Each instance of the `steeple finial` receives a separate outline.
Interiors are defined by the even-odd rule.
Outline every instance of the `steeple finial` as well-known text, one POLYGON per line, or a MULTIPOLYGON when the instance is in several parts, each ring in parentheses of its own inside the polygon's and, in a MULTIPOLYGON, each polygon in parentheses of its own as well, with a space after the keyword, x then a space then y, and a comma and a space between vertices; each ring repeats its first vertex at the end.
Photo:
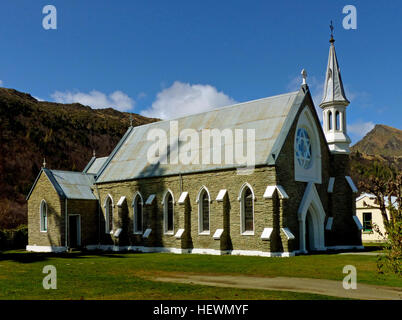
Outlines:
POLYGON ((96 152, 94 148, 93 151, 93 157, 96 158, 96 152))
POLYGON ((133 118, 131 112, 130 114, 130 127, 134 126, 133 125, 133 118))
POLYGON ((307 71, 304 69, 302 69, 301 73, 303 80, 302 85, 307 85, 306 78, 307 80, 307 71))
POLYGON ((46 161, 44 157, 43 162, 43 168, 46 168, 46 161))
POLYGON ((331 38, 329 42, 332 43, 336 42, 335 41, 333 37, 334 26, 333 25, 333 21, 331 20, 330 28, 331 32, 331 38))

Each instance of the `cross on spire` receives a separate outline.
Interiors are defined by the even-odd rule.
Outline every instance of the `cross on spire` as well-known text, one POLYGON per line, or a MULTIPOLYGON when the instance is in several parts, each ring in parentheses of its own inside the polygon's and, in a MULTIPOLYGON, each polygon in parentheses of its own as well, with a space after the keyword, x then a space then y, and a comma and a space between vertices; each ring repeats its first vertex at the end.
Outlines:
POLYGON ((336 42, 335 41, 333 37, 334 26, 333 25, 333 21, 331 20, 330 28, 331 32, 331 36, 330 43, 336 42))
POLYGON ((133 125, 133 118, 131 112, 130 114, 130 127, 134 126, 133 125))

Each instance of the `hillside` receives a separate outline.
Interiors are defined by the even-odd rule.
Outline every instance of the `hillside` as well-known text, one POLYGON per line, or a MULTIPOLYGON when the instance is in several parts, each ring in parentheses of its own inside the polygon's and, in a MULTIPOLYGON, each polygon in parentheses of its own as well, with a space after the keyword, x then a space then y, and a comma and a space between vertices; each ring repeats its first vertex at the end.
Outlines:
POLYGON ((351 175, 354 181, 367 181, 367 174, 373 170, 375 163, 386 168, 392 168, 397 172, 402 172, 402 130, 384 125, 376 125, 373 130, 368 133, 365 137, 353 146, 351 148, 351 175))
MULTIPOLYGON (((78 171, 83 169, 92 156, 94 149, 99 157, 108 155, 126 131, 129 125, 130 114, 117 111, 111 108, 105 109, 95 109, 79 104, 63 104, 38 101, 30 95, 12 89, 0 88, 0 227, 12 227, 26 221, 26 203, 25 198, 42 165, 44 157, 48 167, 53 169, 72 170, 78 171)), ((152 122, 157 120, 133 114, 133 125, 136 126, 152 122)))
POLYGON ((366 136, 352 147, 352 151, 358 151, 365 154, 372 155, 379 155, 387 157, 402 157, 402 130, 391 127, 384 125, 376 125, 366 136))

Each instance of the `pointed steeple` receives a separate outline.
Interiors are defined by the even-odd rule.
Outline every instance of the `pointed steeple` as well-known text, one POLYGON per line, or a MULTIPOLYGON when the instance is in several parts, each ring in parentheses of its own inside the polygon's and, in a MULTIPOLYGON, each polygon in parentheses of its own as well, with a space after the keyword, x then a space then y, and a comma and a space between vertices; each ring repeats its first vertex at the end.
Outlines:
MULTIPOLYGON (((325 81, 323 98, 321 104, 320 102, 320 107, 323 108, 327 105, 336 103, 341 104, 346 106, 350 103, 346 97, 341 76, 340 70, 336 54, 334 43, 335 41, 331 31, 330 47, 328 62, 325 81)), ((332 21, 331 23, 331 30, 333 32, 332 21)))
POLYGON ((349 146, 351 141, 347 133, 346 112, 346 108, 350 103, 346 97, 341 77, 340 70, 334 46, 333 29, 332 20, 331 22, 331 31, 330 48, 327 68, 324 89, 323 99, 319 106, 323 109, 323 121, 324 131, 329 148, 332 153, 347 154, 350 152, 349 146))

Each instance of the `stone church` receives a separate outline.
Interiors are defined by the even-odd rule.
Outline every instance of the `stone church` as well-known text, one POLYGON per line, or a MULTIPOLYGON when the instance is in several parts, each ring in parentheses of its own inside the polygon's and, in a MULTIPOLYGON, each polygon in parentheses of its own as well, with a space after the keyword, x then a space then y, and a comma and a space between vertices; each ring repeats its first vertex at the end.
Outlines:
MULTIPOLYGON (((153 143, 147 138, 151 130, 171 131, 170 121, 162 121, 136 127, 131 126, 108 157, 91 159, 83 172, 69 172, 42 168, 27 197, 29 240, 27 251, 59 252, 74 248, 110 250, 128 250, 144 252, 160 252, 273 256, 289 256, 317 251, 362 248, 360 223, 355 214, 355 185, 348 174, 350 139, 347 134, 346 109, 349 104, 345 94, 333 40, 331 36, 329 56, 322 102, 323 128, 320 122, 306 80, 306 72, 302 71, 303 81, 299 91, 242 103, 176 119, 179 128, 200 132, 204 129, 253 129, 255 133, 255 161, 253 170, 246 174, 239 174, 238 165, 195 161, 188 164, 160 161, 151 164, 146 156, 153 143)), ((179 141, 170 140, 166 154, 159 154, 160 159, 165 158, 176 148, 178 153, 187 152, 179 141)), ((201 150, 213 153, 225 145, 217 143, 191 150, 198 156, 201 150)))

